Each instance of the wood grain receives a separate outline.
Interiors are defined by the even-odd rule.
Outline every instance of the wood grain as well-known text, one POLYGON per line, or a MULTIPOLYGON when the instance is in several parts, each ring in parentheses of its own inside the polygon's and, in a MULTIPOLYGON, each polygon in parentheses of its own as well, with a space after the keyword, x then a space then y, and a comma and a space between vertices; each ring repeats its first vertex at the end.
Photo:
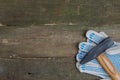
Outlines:
POLYGON ((120 74, 116 68, 112 63, 106 56, 103 52, 102 54, 100 54, 97 58, 101 65, 104 69, 110 76, 112 79, 113 80, 120 80, 120 74))
POLYGON ((26 57, 30 58, 51 57, 73 57, 77 54, 78 48, 78 46, 79 42, 84 41, 85 41, 85 39, 84 32, 85 34, 86 30, 91 29, 98 31, 104 31, 116 41, 120 42, 120 35, 119 28, 120 26, 118 25, 114 25, 108 26, 109 25, 105 26, 97 27, 78 26, 31 26, 20 28, 22 27, 16 27, 12 26, 10 27, 5 26, 1 27, 0 32, 0 57, 3 58, 20 58, 18 57, 28 58, 26 57))
POLYGON ((120 1, 118 0, 101 0, 96 2, 95 0, 85 0, 87 1, 81 0, 73 0, 75 1, 69 0, 53 0, 52 2, 48 0, 35 0, 37 1, 31 0, 12 0, 10 1, 0 0, 0 22, 7 25, 26 25, 37 24, 54 23, 69 23, 71 22, 81 24, 89 25, 93 26, 94 25, 111 24, 119 24, 120 22, 120 1))
POLYGON ((92 29, 98 31, 104 31, 109 35, 115 40, 119 42, 120 40, 120 16, 120 0, 101 0, 97 1, 93 0, 51 0, 53 1, 47 0, 0 0, 0 64, 1 62, 0 67, 5 68, 3 73, 1 73, 0 78, 2 80, 49 80, 53 79, 60 80, 88 80, 86 79, 93 80, 97 78, 95 77, 84 74, 80 74, 76 71, 74 62, 70 59, 70 62, 69 59, 70 58, 74 59, 75 55, 77 54, 79 41, 80 42, 85 41, 85 37, 84 34, 88 29, 92 29), (58 60, 50 60, 47 58, 61 58, 58 60))
POLYGON ((0 80, 49 80, 53 79, 58 80, 87 80, 85 79, 94 80, 98 79, 100 78, 90 75, 82 73, 84 74, 82 74, 78 71, 77 70, 75 66, 75 64, 73 58, 38 58, 40 59, 36 58, 26 59, 20 58, 22 59, 18 58, 20 59, 0 59, 0 80))

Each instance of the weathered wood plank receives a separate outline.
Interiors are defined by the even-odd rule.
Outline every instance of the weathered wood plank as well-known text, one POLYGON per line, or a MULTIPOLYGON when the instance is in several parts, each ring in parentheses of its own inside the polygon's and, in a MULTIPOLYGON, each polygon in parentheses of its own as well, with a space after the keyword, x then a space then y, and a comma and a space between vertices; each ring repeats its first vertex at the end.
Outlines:
POLYGON ((95 80, 100 78, 93 76, 87 74, 83 74, 79 73, 79 70, 78 72, 75 66, 75 62, 74 64, 73 58, 50 58, 46 59, 48 58, 30 59, 22 59, 18 58, 20 59, 12 59, 6 60, 8 59, 4 60, 6 59, 0 59, 0 80, 85 80, 89 79, 90 80, 95 80))
POLYGON ((49 1, 49 0, 12 0, 11 1, 7 0, 0 0, 0 22, 5 24, 8 25, 19 25, 36 24, 53 23, 67 23, 71 22, 83 24, 90 25, 108 24, 116 24, 120 23, 120 1, 118 0, 101 0, 97 1, 93 0, 56 0, 49 1))
POLYGON ((0 80, 14 80, 14 77, 15 73, 14 73, 16 70, 15 64, 16 65, 15 63, 14 65, 14 61, 9 59, 0 59, 0 80))
POLYGON ((105 25, 100 27, 96 27, 78 26, 80 25, 75 26, 59 25, 57 26, 40 26, 22 27, 24 28, 18 27, 19 28, 13 27, 1 27, 0 32, 0 57, 3 58, 17 58, 22 57, 26 58, 27 57, 31 58, 42 57, 66 57, 75 56, 76 53, 77 55, 78 47, 78 43, 82 41, 85 41, 84 32, 85 34, 86 30, 91 29, 99 31, 104 31, 114 39, 114 40, 119 41, 120 41, 120 29, 120 25, 105 25))

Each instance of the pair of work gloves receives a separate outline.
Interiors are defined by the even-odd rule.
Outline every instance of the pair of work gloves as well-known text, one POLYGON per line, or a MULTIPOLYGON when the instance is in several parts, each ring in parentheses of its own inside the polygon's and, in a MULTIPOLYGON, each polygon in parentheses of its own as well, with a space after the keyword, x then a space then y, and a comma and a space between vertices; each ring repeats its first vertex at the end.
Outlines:
MULTIPOLYGON (((109 36, 107 35, 103 32, 99 32, 99 33, 95 31, 91 30, 90 30, 86 33, 87 41, 85 42, 81 42, 79 45, 79 50, 77 55, 76 56, 77 61, 76 65, 77 69, 81 72, 90 74, 101 77, 102 79, 100 80, 111 80, 110 76, 109 76, 99 63, 97 60, 98 59, 94 59, 82 65, 81 66, 80 62, 88 51, 89 51, 95 46, 101 42, 103 40, 109 36)), ((114 66, 117 68, 118 72, 120 72, 120 43, 114 41, 114 44, 108 49, 104 52, 106 56, 110 59, 114 66)))

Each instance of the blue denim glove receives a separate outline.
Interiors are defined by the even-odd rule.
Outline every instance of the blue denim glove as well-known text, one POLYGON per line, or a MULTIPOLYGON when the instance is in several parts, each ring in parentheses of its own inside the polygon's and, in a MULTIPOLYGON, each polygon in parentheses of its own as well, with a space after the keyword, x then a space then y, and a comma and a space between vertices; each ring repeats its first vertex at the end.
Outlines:
MULTIPOLYGON (((79 49, 78 53, 76 57, 77 61, 76 65, 79 71, 82 72, 90 74, 101 77, 101 78, 109 80, 108 79, 110 80, 110 77, 109 76, 104 70, 96 59, 92 60, 85 64, 81 65, 79 63, 84 56, 89 51, 100 42, 107 37, 109 37, 103 32, 101 32, 99 33, 92 30, 90 30, 86 33, 87 41, 88 42, 81 42, 79 45, 79 49)), ((114 42, 114 45, 108 49, 104 52, 106 55, 108 57, 118 70, 120 73, 120 66, 119 68, 120 64, 120 43, 114 42)))

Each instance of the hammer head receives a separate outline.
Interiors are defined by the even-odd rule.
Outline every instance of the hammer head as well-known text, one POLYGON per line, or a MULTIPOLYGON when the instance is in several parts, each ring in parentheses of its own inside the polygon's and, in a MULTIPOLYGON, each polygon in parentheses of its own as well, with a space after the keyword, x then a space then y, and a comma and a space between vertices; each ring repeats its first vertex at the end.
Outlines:
POLYGON ((111 47, 114 43, 112 39, 108 37, 109 38, 107 38, 103 40, 96 46, 89 51, 83 58, 80 62, 80 64, 85 64, 85 63, 90 61, 96 58, 107 49, 111 47))

